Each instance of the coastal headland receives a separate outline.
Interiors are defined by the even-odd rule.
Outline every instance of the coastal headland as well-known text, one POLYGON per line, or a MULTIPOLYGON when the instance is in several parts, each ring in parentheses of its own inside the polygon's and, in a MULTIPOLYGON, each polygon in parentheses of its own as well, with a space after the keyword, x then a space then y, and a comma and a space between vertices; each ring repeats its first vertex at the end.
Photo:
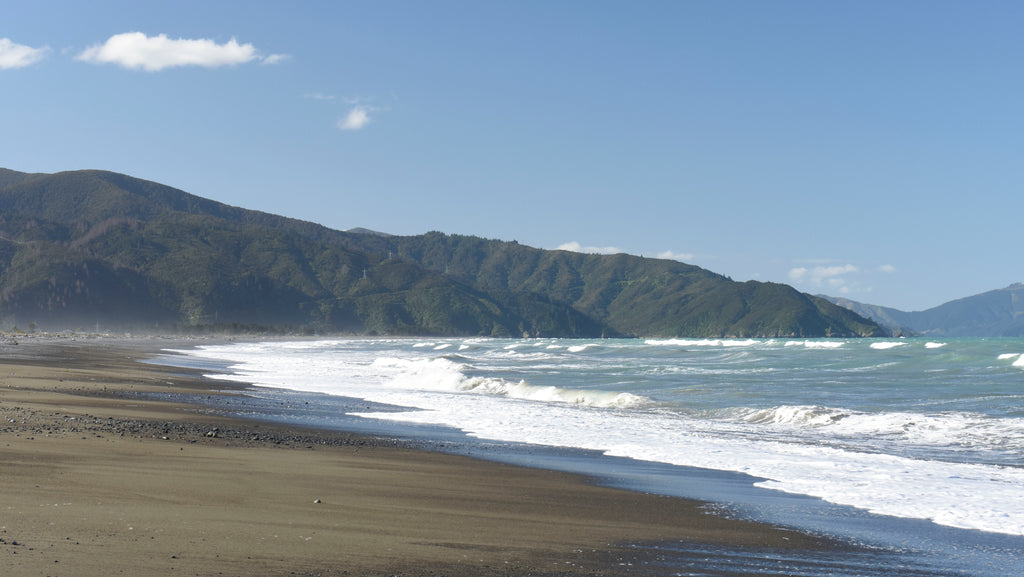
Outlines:
POLYGON ((156 338, 131 339, 47 336, 0 339, 0 573, 6 576, 215 575, 404 575, 409 576, 652 575, 638 543, 688 541, 733 547, 824 548, 827 542, 789 530, 715 516, 698 502, 595 486, 581 476, 512 466, 406 447, 396 440, 329 431, 311 430, 213 415, 199 405, 157 399, 239 394, 189 371, 138 362, 166 348, 185 348, 191 342, 156 338))

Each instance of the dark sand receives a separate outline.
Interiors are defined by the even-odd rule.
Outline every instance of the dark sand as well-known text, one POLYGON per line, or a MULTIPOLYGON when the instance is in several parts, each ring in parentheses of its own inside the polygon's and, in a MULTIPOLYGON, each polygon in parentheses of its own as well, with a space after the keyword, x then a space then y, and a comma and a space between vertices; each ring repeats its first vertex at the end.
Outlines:
POLYGON ((644 575, 645 561, 629 543, 694 541, 737 546, 820 549, 828 544, 792 531, 710 515, 696 502, 594 486, 582 477, 400 447, 395 441, 209 416, 195 406, 145 400, 138 392, 216 394, 205 380, 178 370, 136 362, 163 348, 189 346, 181 341, 59 338, 0 340, 0 576, 223 575, 448 575, 452 576, 567 575, 644 575))

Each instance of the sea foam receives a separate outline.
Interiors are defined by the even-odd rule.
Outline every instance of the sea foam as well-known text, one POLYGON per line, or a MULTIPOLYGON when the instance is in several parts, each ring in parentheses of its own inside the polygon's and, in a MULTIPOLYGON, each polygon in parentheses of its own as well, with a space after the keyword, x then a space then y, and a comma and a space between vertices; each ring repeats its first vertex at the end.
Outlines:
POLYGON ((531 401, 563 403, 595 407, 638 407, 650 401, 641 396, 623 392, 593 390, 531 385, 524 380, 514 381, 498 378, 466 375, 467 366, 445 358, 419 359, 414 360, 391 357, 384 357, 374 360, 372 367, 388 372, 387 387, 410 391, 463 392, 498 396, 531 401))
POLYGON ((705 347, 747 347, 759 344, 763 342, 753 339, 651 339, 647 339, 644 344, 655 346, 705 347))
POLYGON ((905 346, 906 342, 901 341, 895 342, 875 342, 870 344, 870 348, 878 350, 886 350, 898 347, 905 346))
POLYGON ((810 349, 834 349, 841 348, 845 343, 841 341, 830 341, 809 340, 805 341, 787 341, 785 344, 786 347, 797 346, 801 346, 810 349))
POLYGON ((899 445, 905 449, 909 445, 972 448, 1024 447, 1024 418, 1008 417, 997 419, 988 416, 958 411, 931 413, 892 411, 870 413, 818 406, 779 406, 765 409, 732 409, 725 412, 721 418, 732 419, 761 426, 760 434, 787 429, 813 428, 823 444, 827 444, 830 438, 839 440, 848 439, 876 447, 899 445), (873 445, 865 439, 875 439, 873 445))
MULTIPOLYGON (((1020 535, 1024 534, 1024 468, 958 461, 957 450, 1006 451, 1005 463, 1019 463, 1024 440, 1024 421, 1017 412, 1001 417, 958 410, 926 412, 918 400, 898 410, 881 401, 875 411, 820 404, 776 403, 766 407, 704 406, 702 399, 720 382, 734 403, 749 403, 749 391, 796 389, 800 400, 820 390, 838 392, 841 374, 862 397, 865 386, 900 384, 885 395, 900 395, 904 377, 921 374, 922 362, 966 363, 961 342, 955 355, 926 354, 908 341, 870 342, 871 351, 853 341, 808 341, 796 349, 772 341, 668 339, 619 343, 621 362, 597 373, 588 367, 609 361, 610 347, 567 341, 564 349, 548 350, 551 341, 477 342, 457 356, 440 357, 431 349, 448 341, 440 340, 425 346, 409 341, 365 340, 339 341, 332 345, 264 343, 206 347, 191 353, 233 364, 231 379, 259 385, 329 393, 407 408, 395 411, 358 413, 363 417, 456 427, 470 435, 497 441, 581 448, 628 458, 750 474, 764 488, 809 495, 886 515, 927 519, 949 526, 1020 535), (689 383, 675 386, 674 405, 621 388, 599 388, 577 375, 609 375, 607 384, 646 374, 689 383), (845 346, 803 354, 807 342, 837 342, 845 346), (935 447, 936 459, 914 453, 915 447, 935 447), (753 379, 758 388, 739 390, 741 379, 753 379), (885 350, 907 345, 898 355, 885 350)), ((953 363, 948 368, 974 380, 981 373, 1008 383, 990 390, 1000 406, 1017 397, 1016 370, 1007 375, 1007 363, 991 368, 997 353, 986 347, 968 371, 953 363)), ((1024 356, 1017 353, 999 358, 1024 367, 1024 356)), ((955 380, 951 383, 958 395, 976 394, 955 380)), ((942 392, 934 387, 914 389, 937 397, 942 392)))
POLYGON ((755 483, 764 488, 814 496, 841 505, 847 505, 886 515, 926 519, 948 526, 1024 535, 1024 502, 1019 493, 1024 484, 1024 470, 913 459, 884 454, 858 452, 831 447, 721 435, 715 426, 679 419, 676 415, 649 413, 645 416, 616 412, 583 412, 566 407, 504 407, 501 420, 483 416, 500 408, 488 405, 495 399, 475 399, 474 403, 399 413, 366 413, 361 416, 418 423, 457 426, 473 436, 494 440, 571 447, 602 452, 607 455, 693 467, 742 472, 765 480, 755 483))

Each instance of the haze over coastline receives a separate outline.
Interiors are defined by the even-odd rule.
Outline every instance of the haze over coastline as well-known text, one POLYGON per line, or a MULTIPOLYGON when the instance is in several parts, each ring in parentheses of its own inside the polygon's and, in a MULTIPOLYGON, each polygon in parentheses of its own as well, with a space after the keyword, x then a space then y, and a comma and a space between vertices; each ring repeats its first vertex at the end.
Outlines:
POLYGON ((989 577, 1024 574, 1024 283, 1018 257, 1024 171, 1020 167, 1024 5, 1007 0, 826 3, 806 0, 466 1, 149 2, 44 0, 3 6, 0 24, 0 341, 0 575, 318 575, 500 577, 735 575, 989 577))
POLYGON ((5 167, 34 173, 96 167, 162 182, 220 202, 317 222, 338 230, 360 227, 408 236, 432 230, 519 241, 531 246, 676 258, 734 278, 791 283, 795 288, 913 312, 1021 281, 1015 262, 1022 173, 1013 164, 1021 144, 1017 108, 1024 80, 1006 71, 1023 56, 1017 37, 1023 8, 1014 2, 959 3, 655 2, 634 6, 611 3, 306 3, 298 7, 271 3, 150 5, 129 9, 111 2, 64 2, 7 6, 0 30, 0 85, 6 91, 0 157, 5 167))

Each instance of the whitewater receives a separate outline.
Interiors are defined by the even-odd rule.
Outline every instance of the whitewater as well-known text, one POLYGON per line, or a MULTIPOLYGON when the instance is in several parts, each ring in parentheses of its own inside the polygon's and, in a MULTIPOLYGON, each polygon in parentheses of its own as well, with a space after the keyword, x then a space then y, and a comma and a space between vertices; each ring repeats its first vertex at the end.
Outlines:
POLYGON ((1018 537, 1024 534, 1024 339, 611 339, 607 340, 395 339, 355 338, 209 345, 175 352, 218 363, 224 369, 210 376, 251 384, 256 390, 285 390, 367 401, 367 409, 347 410, 346 417, 385 423, 425 425, 455 429, 471 437, 492 442, 586 450, 633 461, 744 474, 758 490, 805 496, 886 517, 918 520, 960 530, 1018 537))

